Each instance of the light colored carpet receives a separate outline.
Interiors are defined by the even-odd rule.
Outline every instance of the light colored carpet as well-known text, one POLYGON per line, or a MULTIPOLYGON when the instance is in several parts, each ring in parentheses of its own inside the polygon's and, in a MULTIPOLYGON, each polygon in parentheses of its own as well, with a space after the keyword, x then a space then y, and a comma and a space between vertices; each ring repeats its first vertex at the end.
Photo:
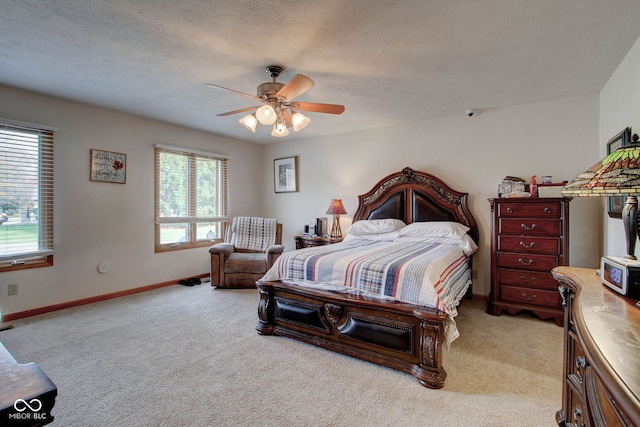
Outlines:
POLYGON ((555 411, 561 407, 562 330, 554 324, 525 315, 493 317, 484 313, 484 302, 463 301, 457 323, 462 336, 442 355, 448 375, 444 389, 433 390, 422 387, 414 377, 282 337, 257 335, 256 330, 258 297, 257 290, 216 290, 205 284, 193 287, 171 286, 139 294, 11 322, 16 328, 0 332, 0 340, 20 363, 35 361, 58 387, 53 426, 420 426, 554 426, 555 411))

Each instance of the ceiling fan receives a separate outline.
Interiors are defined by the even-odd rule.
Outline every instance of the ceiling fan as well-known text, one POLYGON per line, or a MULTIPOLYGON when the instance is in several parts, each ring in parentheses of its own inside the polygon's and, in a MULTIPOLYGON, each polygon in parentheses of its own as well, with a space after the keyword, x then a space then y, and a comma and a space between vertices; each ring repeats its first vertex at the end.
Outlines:
POLYGON ((208 86, 225 90, 260 102, 264 105, 253 106, 218 114, 216 116, 227 116, 245 112, 254 111, 238 121, 254 133, 258 122, 264 125, 273 125, 272 135, 278 137, 286 136, 289 132, 288 128, 293 127, 294 131, 299 131, 309 123, 310 119, 299 111, 339 114, 343 113, 345 109, 343 105, 293 101, 293 99, 302 94, 314 86, 314 82, 308 77, 298 73, 286 84, 275 81, 283 70, 281 66, 271 65, 265 68, 270 75, 273 81, 260 84, 257 88, 257 96, 252 95, 210 83, 204 83, 208 86))

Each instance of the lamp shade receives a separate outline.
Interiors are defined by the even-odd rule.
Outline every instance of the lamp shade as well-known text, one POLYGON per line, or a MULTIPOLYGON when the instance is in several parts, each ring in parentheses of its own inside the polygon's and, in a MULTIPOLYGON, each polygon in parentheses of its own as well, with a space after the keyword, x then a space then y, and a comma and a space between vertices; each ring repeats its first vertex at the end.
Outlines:
POLYGON ((239 120, 240 123, 252 132, 256 133, 255 132, 257 124, 257 120, 255 116, 252 114, 250 114, 243 117, 243 118, 239 120))
POLYGON ((562 196, 601 196, 632 195, 640 192, 640 144, 632 144, 620 148, 613 152, 565 185, 561 191, 562 196))
POLYGON ((306 127, 310 120, 309 118, 298 112, 294 112, 291 117, 291 119, 293 126, 294 131, 298 131, 306 127))
POLYGON ((274 124, 273 129, 271 135, 277 137, 281 137, 286 136, 290 133, 289 132, 285 124, 281 122, 276 122, 278 123, 274 124))
POLYGON ((332 199, 328 209, 325 214, 339 215, 347 213, 344 207, 341 199, 332 199))
POLYGON ((255 114, 258 121, 263 125, 271 125, 275 123, 277 119, 276 113, 274 109, 271 105, 264 105, 257 109, 255 114))
POLYGON ((637 224, 638 201, 636 195, 640 190, 640 144, 631 144, 620 148, 610 154, 563 187, 561 194, 565 196, 604 196, 627 195, 627 199, 621 213, 626 243, 626 254, 624 258, 636 260, 635 251, 636 240, 638 235, 637 224))

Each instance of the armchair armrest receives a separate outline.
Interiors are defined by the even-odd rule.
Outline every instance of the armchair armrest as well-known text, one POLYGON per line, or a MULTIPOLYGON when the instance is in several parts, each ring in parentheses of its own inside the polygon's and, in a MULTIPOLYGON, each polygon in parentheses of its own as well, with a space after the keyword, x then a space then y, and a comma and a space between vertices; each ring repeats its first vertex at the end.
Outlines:
POLYGON ((281 254, 284 250, 284 245, 275 244, 268 247, 266 251, 267 254, 281 254))
POLYGON ((230 243, 219 243, 214 245, 209 248, 209 253, 214 254, 223 255, 226 257, 230 255, 230 254, 234 252, 234 246, 230 243))
POLYGON ((210 270, 211 286, 221 286, 224 282, 224 265, 225 261, 234 251, 234 246, 229 243, 219 243, 209 247, 210 259, 210 270))
POLYGON ((269 246, 266 251, 267 259, 267 267, 270 268, 274 263, 279 256, 283 253, 284 249, 284 245, 281 245, 278 244, 274 245, 269 246))

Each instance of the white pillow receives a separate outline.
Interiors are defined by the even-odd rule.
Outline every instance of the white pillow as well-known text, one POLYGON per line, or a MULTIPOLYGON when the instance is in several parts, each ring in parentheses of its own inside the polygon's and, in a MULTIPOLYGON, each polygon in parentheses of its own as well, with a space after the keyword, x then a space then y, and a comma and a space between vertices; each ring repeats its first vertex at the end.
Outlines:
POLYGON ((400 230, 400 235, 403 236, 430 237, 461 237, 466 235, 470 228, 460 223, 445 221, 434 221, 430 222, 416 222, 408 225, 400 230))
POLYGON ((373 220, 362 220, 354 222, 347 230, 347 234, 360 235, 368 235, 394 232, 406 226, 406 225, 403 221, 396 219, 377 219, 373 220))
POLYGON ((470 236, 465 234, 464 236, 460 237, 453 236, 449 237, 414 236, 400 236, 394 241, 399 242, 405 242, 429 244, 447 244, 460 246, 466 256, 469 256, 479 249, 476 244, 470 236))
POLYGON ((346 242, 353 240, 363 240, 386 241, 394 241, 399 237, 399 233, 396 231, 390 231, 392 232, 369 234, 354 234, 350 233, 346 235, 343 241, 346 242))

